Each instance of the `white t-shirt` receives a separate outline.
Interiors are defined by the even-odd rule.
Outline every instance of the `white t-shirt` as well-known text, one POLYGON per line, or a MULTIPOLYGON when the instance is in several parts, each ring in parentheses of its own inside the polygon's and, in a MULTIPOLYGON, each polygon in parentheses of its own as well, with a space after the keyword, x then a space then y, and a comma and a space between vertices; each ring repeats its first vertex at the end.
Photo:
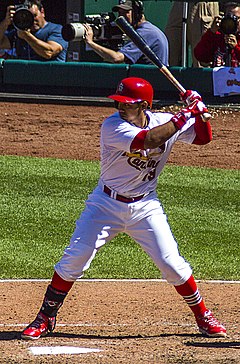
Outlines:
MULTIPOLYGON (((132 153, 130 149, 132 141, 135 137, 142 129, 122 119, 117 111, 116 113, 104 120, 101 129, 101 167, 100 184, 106 185, 117 193, 128 197, 132 197, 147 193, 156 189, 157 183, 157 179, 167 161, 172 148, 176 141, 181 141, 190 144, 192 143, 196 135, 193 125, 195 121, 193 118, 189 119, 181 130, 177 132, 166 142, 164 146, 153 149, 133 151, 132 153)), ((144 129, 149 130, 157 126, 165 123, 169 121, 173 115, 169 113, 164 113, 160 112, 154 113, 146 110, 149 120, 148 126, 144 129)))

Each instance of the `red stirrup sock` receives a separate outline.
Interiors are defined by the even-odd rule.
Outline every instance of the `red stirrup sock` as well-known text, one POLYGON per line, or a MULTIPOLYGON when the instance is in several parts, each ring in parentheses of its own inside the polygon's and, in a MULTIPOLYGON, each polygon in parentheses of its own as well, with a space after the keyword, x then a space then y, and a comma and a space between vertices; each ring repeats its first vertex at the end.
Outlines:
POLYGON ((55 271, 54 274, 52 278, 51 284, 50 284, 55 290, 68 293, 69 291, 74 283, 74 282, 67 281, 62 279, 55 271))
POLYGON ((193 312, 196 317, 201 316, 207 311, 207 309, 199 292, 195 281, 193 276, 191 275, 189 279, 183 284, 178 286, 174 286, 178 293, 183 297, 185 301, 193 312))

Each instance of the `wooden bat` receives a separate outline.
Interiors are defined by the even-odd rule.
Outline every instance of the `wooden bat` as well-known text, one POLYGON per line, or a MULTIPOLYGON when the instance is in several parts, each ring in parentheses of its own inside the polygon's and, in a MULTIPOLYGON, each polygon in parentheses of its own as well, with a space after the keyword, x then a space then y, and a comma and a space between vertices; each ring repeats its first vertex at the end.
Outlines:
MULTIPOLYGON (((185 93, 187 91, 186 90, 173 75, 166 66, 162 64, 161 60, 158 57, 152 50, 141 36, 137 32, 127 21, 123 16, 119 16, 115 21, 117 25, 131 40, 153 64, 157 66, 158 68, 169 80, 181 93, 185 93)), ((212 116, 208 113, 204 113, 202 116, 203 121, 208 121, 211 117, 212 116)))

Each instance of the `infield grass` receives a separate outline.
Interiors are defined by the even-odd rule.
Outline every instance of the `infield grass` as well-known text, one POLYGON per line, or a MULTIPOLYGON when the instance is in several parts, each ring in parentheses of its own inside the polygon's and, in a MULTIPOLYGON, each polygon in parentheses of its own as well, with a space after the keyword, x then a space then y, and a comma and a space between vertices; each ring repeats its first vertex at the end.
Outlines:
MULTIPOLYGON (((84 202, 87 196, 96 185, 99 175, 99 162, 89 162, 73 160, 30 158, 10 156, 0 156, 0 201, 1 205, 0 250, 0 278, 51 278, 54 265, 61 257, 75 226, 75 222, 84 207, 84 202)), ((191 263, 196 279, 211 279, 240 280, 240 255, 239 242, 240 238, 239 209, 239 171, 218 169, 167 166, 159 179, 158 193, 166 212, 173 232, 179 243, 180 252, 191 263)), ((101 249, 84 278, 161 278, 160 272, 138 245, 125 234, 121 234, 101 249)))

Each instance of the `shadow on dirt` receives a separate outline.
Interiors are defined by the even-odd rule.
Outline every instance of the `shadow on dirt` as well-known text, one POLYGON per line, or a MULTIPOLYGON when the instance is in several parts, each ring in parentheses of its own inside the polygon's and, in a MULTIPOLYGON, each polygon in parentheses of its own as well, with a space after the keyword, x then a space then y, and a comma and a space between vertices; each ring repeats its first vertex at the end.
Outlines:
MULTIPOLYGON (((219 341, 217 342, 186 342, 185 345, 188 346, 198 347, 215 348, 231 348, 240 349, 240 341, 219 341)), ((211 338, 205 338, 211 340, 213 339, 211 338)), ((223 340, 225 340, 224 338, 223 340)))
POLYGON ((20 332, 18 331, 5 331, 7 332, 1 331, 0 334, 0 341, 6 341, 15 340, 19 340, 20 338, 20 332))
MULTIPOLYGON (((155 335, 140 335, 142 334, 134 335, 103 335, 83 334, 65 333, 53 332, 55 333, 51 333, 46 337, 49 338, 55 338, 78 339, 87 339, 92 340, 96 339, 97 340, 102 339, 121 340, 128 339, 126 340, 133 339, 133 340, 140 339, 149 339, 158 338, 171 337, 194 338, 195 338, 201 335, 199 334, 181 334, 171 333, 155 335)), ((2 331, 1 333, 0 331, 0 341, 2 341, 21 340, 20 336, 21 332, 15 331, 5 331, 7 332, 2 331)), ((195 344, 190 342, 189 342, 189 344, 195 344)))

